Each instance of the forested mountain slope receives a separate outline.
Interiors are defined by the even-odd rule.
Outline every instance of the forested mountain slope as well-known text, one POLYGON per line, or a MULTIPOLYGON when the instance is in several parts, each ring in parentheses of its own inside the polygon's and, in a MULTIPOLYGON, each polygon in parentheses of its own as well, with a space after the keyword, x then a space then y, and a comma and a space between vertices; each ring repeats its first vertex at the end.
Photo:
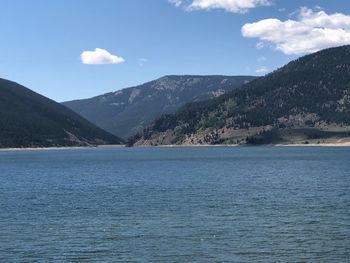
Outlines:
POLYGON ((316 141, 321 142, 328 138, 343 138, 349 136, 350 115, 350 45, 325 50, 300 58, 273 72, 261 78, 257 79, 230 93, 213 100, 188 104, 174 114, 162 116, 146 129, 130 140, 130 144, 142 145, 175 144, 192 144, 251 143, 255 144, 270 143, 287 143, 316 141))
POLYGON ((199 101, 214 98, 240 87, 255 78, 250 76, 238 76, 234 77, 226 76, 197 76, 188 75, 184 76, 166 76, 161 78, 138 86, 125 89, 88 99, 65 102, 63 104, 76 112, 100 127, 114 134, 127 138, 148 125, 155 119, 159 117, 163 114, 173 113, 186 103, 194 101, 199 101))
POLYGON ((14 82, 3 79, 0 79, 0 148, 9 147, 41 147, 64 146, 75 146, 105 144, 121 144, 122 140, 113 135, 108 133, 92 124, 74 112, 64 106, 34 92, 14 82))

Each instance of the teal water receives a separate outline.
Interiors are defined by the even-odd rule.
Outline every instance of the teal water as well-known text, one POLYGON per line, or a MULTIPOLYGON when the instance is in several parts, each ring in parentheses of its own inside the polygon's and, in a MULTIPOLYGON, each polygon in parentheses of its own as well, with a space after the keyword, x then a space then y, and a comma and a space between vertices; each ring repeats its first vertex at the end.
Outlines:
POLYGON ((31 151, 0 151, 0 262, 238 262, 350 262, 350 148, 246 148, 126 148, 31 151))

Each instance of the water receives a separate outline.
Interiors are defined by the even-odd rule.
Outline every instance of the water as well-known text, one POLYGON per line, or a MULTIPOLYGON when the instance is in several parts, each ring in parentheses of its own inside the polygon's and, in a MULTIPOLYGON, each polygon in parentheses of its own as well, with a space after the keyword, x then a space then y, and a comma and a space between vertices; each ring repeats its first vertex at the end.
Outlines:
POLYGON ((267 148, 153 148, 137 149, 127 148, 32 151, 10 151, 0 152, 0 262, 7 262, 174 262, 350 262, 350 148, 267 148))

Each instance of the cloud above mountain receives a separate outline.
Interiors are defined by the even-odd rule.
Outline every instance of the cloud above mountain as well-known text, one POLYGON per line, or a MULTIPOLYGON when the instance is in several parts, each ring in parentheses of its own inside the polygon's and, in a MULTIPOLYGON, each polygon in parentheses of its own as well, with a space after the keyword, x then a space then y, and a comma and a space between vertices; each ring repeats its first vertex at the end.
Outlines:
POLYGON ((85 51, 81 53, 80 57, 83 64, 93 65, 100 64, 119 64, 125 62, 124 58, 119 56, 114 55, 107 51, 107 50, 99 48, 97 48, 93 51, 85 51))
POLYGON ((271 46, 276 49, 288 55, 298 55, 310 53, 326 48, 350 44, 350 16, 341 13, 327 14, 324 10, 316 11, 302 6, 298 12, 296 20, 289 19, 285 21, 273 18, 266 19, 253 23, 247 23, 242 28, 242 36, 249 38, 256 38, 260 41, 258 46, 261 47, 271 46))
POLYGON ((183 5, 187 11, 199 10, 203 10, 222 9, 229 12, 236 13, 246 13, 250 9, 260 6, 266 6, 271 4, 271 0, 193 0, 189 1, 181 0, 167 0, 171 3, 178 7, 179 6, 183 5))
POLYGON ((269 69, 265 66, 260 66, 260 67, 256 69, 256 73, 261 74, 265 74, 269 72, 269 69))

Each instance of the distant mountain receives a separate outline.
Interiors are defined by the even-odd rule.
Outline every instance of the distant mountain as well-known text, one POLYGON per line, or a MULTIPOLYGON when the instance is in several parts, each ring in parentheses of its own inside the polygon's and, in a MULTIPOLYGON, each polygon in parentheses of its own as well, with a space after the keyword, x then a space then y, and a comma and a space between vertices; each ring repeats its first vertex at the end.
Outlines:
POLYGON ((4 79, 0 79, 0 148, 9 147, 41 147, 64 146, 76 146, 106 144, 120 144, 122 140, 108 133, 92 124, 64 106, 34 92, 16 83, 4 79))
POLYGON ((343 46, 324 50, 298 59, 264 77, 257 79, 230 93, 216 99, 195 103, 190 103, 174 114, 170 115, 164 115, 132 139, 129 143, 139 145, 184 144, 247 144, 304 143, 321 143, 331 139, 335 141, 341 141, 350 136, 350 46, 343 46))
POLYGON ((148 125, 156 118, 164 114, 173 113, 186 103, 194 101, 199 101, 214 98, 240 87, 255 78, 250 76, 239 76, 235 77, 223 76, 167 76, 139 86, 128 88, 88 99, 65 102, 63 104, 76 112, 98 126, 114 134, 127 138, 148 125))

